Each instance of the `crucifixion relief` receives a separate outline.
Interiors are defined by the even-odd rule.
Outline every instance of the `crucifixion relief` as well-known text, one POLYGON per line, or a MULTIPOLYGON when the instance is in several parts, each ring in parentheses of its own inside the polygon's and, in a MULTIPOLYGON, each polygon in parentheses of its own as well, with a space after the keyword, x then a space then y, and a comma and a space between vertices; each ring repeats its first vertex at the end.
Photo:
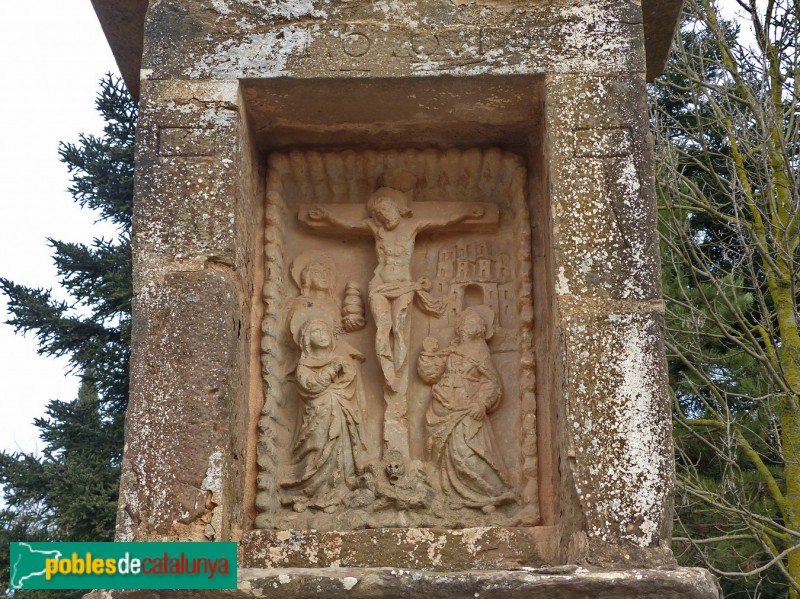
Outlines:
POLYGON ((376 528, 530 525, 539 521, 536 481, 531 474, 536 458, 532 339, 530 221, 526 196, 527 172, 520 157, 496 148, 274 153, 269 157, 266 199, 264 314, 261 344, 265 402, 259 423, 257 515, 258 528, 341 530, 376 528))
POLYGON ((386 409, 384 419, 384 451, 398 451, 406 459, 410 459, 407 415, 408 409, 410 312, 413 300, 424 313, 438 318, 443 315, 445 308, 443 301, 430 296, 431 281, 425 277, 415 280, 410 269, 417 236, 425 232, 452 231, 466 226, 472 231, 487 231, 497 227, 499 220, 498 205, 487 203, 450 202, 435 201, 421 203, 410 201, 404 192, 388 187, 381 187, 369 196, 366 207, 352 205, 301 207, 297 216, 304 224, 319 232, 374 236, 378 263, 368 287, 368 301, 376 325, 375 350, 383 376, 386 409))

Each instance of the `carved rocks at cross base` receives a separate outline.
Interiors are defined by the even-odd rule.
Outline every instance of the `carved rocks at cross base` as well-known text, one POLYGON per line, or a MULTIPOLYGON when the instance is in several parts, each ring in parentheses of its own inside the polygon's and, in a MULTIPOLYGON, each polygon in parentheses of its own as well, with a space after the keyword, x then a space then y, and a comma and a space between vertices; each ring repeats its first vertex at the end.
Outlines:
POLYGON ((515 154, 493 149, 317 152, 309 151, 270 155, 268 164, 262 371, 264 379, 264 403, 259 424, 256 528, 338 530, 384 527, 534 526, 540 521, 535 473, 536 452, 530 259, 530 217, 525 199, 526 169, 515 154), (291 276, 294 287, 283 283, 291 276))

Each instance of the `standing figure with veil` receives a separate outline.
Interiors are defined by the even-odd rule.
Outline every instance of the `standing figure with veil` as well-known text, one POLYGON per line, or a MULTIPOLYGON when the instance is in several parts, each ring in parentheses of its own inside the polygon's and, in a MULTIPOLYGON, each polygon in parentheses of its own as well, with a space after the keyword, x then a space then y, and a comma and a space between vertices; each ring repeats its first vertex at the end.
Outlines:
POLYGON ((295 384, 302 403, 301 414, 291 452, 291 460, 280 482, 282 503, 292 505, 295 512, 301 512, 310 507, 332 513, 358 485, 358 476, 363 472, 366 447, 363 436, 364 394, 355 357, 337 350, 334 324, 324 315, 310 317, 296 328, 301 355, 295 371, 295 384))
POLYGON ((516 495, 512 492, 510 480, 501 456, 497 450, 492 429, 486 415, 496 410, 502 400, 502 385, 486 341, 492 337, 494 314, 488 306, 477 306, 465 309, 456 319, 454 339, 445 350, 439 351, 437 340, 431 337, 425 339, 417 364, 418 372, 423 380, 432 386, 432 396, 427 415, 428 433, 428 457, 438 474, 438 487, 447 499, 450 506, 456 508, 476 508, 488 513, 500 505, 516 501, 516 495))

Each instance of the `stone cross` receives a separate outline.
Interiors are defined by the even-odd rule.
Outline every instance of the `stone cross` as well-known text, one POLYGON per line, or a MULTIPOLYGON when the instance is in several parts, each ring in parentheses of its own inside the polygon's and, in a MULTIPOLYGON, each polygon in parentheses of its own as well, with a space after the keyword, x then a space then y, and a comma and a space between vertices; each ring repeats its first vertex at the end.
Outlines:
POLYGON ((405 194, 393 188, 383 187, 372 194, 366 205, 350 204, 299 207, 298 219, 319 233, 341 233, 374 237, 378 263, 368 289, 369 304, 376 326, 375 352, 383 374, 386 409, 384 416, 384 452, 399 451, 407 461, 410 457, 408 420, 409 345, 412 330, 408 312, 415 297, 419 308, 429 315, 441 317, 443 310, 442 301, 429 296, 430 281, 425 279, 414 280, 411 273, 416 238, 419 233, 465 230, 476 231, 496 228, 499 222, 498 205, 488 203, 440 201, 409 202, 405 194))

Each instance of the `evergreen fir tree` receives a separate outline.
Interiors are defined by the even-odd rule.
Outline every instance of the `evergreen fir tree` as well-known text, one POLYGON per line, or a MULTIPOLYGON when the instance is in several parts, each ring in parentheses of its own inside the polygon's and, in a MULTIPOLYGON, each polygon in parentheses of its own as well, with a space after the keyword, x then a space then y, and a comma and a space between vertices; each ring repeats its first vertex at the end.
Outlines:
MULTIPOLYGON (((69 190, 75 201, 98 212, 102 220, 116 224, 118 233, 113 240, 96 239, 89 245, 49 240, 62 287, 71 295, 71 301, 56 301, 49 290, 29 288, 0 277, 0 289, 8 296, 11 317, 7 322, 18 332, 36 334, 40 355, 68 356, 71 368, 80 375, 82 382, 77 400, 49 402, 45 417, 35 420, 44 448, 41 454, 0 453, 0 478, 5 504, 0 511, 0 585, 9 581, 9 541, 108 541, 113 539, 123 438, 124 413, 127 405, 132 283, 130 230, 132 207, 136 105, 120 80, 107 76, 102 81, 95 105, 105 120, 104 134, 100 137, 81 135, 77 144, 63 143, 58 152, 70 171, 72 184, 69 190)), ((82 592, 46 593, 29 591, 13 593, 15 597, 80 596, 82 592)))

